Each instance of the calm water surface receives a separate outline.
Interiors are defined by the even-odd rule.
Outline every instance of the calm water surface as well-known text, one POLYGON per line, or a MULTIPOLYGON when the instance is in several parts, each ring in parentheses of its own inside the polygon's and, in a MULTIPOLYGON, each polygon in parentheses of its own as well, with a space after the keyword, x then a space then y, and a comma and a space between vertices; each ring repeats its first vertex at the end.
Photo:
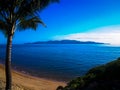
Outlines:
MULTIPOLYGON (((108 62, 114 60, 120 56, 120 47, 114 47, 98 45, 86 45, 74 44, 76 45, 68 44, 67 45, 61 44, 51 44, 34 45, 30 44, 32 45, 13 45, 12 59, 12 63, 13 67, 19 70, 26 72, 35 76, 37 76, 52 79, 64 81, 67 81, 84 74, 91 68, 95 66, 96 66, 107 63, 108 62)), ((0 45, 0 58, 1 62, 4 62, 5 52, 5 45, 0 45)))

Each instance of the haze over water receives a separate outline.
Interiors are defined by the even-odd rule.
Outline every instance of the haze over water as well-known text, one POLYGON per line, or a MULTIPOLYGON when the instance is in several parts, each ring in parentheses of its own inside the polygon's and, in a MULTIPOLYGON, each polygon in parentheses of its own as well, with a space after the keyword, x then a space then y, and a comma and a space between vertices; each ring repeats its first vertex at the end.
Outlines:
MULTIPOLYGON (((12 60, 12 64, 14 68, 19 70, 23 72, 23 71, 32 75, 46 78, 63 81, 67 81, 84 74, 91 68, 99 65, 104 64, 110 61, 114 60, 120 56, 120 47, 116 47, 99 45, 92 45, 74 44, 34 44, 26 45, 13 45, 12 60)), ((4 45, 0 45, 0 58, 1 62, 4 62, 5 52, 5 47, 4 45)))

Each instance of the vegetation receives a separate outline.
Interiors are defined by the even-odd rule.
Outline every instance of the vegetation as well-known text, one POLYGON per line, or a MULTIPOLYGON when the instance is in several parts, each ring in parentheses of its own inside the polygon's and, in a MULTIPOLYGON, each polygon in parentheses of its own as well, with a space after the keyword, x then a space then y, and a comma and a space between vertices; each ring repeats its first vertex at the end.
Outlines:
POLYGON ((20 30, 18 31, 24 30, 30 28, 34 30, 36 30, 38 24, 41 24, 45 26, 45 25, 41 20, 39 16, 39 12, 49 5, 50 3, 58 1, 59 0, 0 0, 0 31, 2 31, 7 38, 6 53, 6 60, 5 64, 6 68, 5 67, 6 75, 6 90, 11 90, 11 84, 12 80, 11 75, 11 54, 12 42, 13 36, 16 30, 20 30))
POLYGON ((89 70, 87 74, 81 77, 79 77, 71 81, 67 84, 68 85, 64 87, 60 86, 56 89, 59 90, 120 90, 120 58, 119 58, 116 60, 101 66, 93 68, 94 69, 89 70))

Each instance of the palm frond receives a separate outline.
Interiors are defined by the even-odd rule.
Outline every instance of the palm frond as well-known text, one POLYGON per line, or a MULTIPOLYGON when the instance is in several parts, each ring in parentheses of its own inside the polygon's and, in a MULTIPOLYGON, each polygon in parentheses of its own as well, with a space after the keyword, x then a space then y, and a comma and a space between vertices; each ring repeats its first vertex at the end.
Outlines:
POLYGON ((9 32, 13 32, 17 29, 21 30, 19 29, 25 30, 23 29, 31 28, 36 30, 36 29, 38 25, 39 24, 43 24, 41 25, 46 26, 42 21, 39 16, 38 13, 39 12, 43 10, 45 8, 50 4, 54 2, 59 2, 59 0, 0 0, 0 31, 3 31, 8 33, 9 32), (13 31, 12 27, 15 27, 13 31), (4 31, 5 30, 7 31, 4 31))
POLYGON ((60 0, 40 0, 40 10, 42 10, 47 7, 50 3, 57 2, 60 0))
POLYGON ((47 26, 41 21, 43 20, 41 20, 37 17, 33 17, 31 18, 26 20, 25 18, 22 18, 19 24, 18 25, 18 29, 19 31, 28 29, 29 28, 36 30, 36 29, 38 25, 38 24, 42 24, 43 26, 47 26))
POLYGON ((5 30, 7 31, 9 28, 7 24, 8 23, 3 22, 5 21, 0 20, 0 28, 1 32, 2 30, 6 31, 5 30))
POLYGON ((59 2, 59 0, 23 0, 23 3, 22 1, 20 6, 19 4, 19 8, 18 12, 15 13, 17 17, 17 20, 19 18, 26 17, 30 15, 31 15, 35 16, 36 12, 40 12, 41 11, 45 8, 51 3, 55 2, 59 2))
POLYGON ((5 22, 0 20, 0 31, 4 34, 5 38, 7 36, 9 27, 8 26, 5 22))

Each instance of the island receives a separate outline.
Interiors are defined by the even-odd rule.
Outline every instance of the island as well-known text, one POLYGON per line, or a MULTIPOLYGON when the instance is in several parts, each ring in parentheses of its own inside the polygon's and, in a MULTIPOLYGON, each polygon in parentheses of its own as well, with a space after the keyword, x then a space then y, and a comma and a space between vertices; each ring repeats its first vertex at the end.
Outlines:
POLYGON ((51 40, 49 41, 36 41, 38 42, 25 43, 26 44, 106 44, 101 42, 88 41, 84 41, 70 40, 51 40))

